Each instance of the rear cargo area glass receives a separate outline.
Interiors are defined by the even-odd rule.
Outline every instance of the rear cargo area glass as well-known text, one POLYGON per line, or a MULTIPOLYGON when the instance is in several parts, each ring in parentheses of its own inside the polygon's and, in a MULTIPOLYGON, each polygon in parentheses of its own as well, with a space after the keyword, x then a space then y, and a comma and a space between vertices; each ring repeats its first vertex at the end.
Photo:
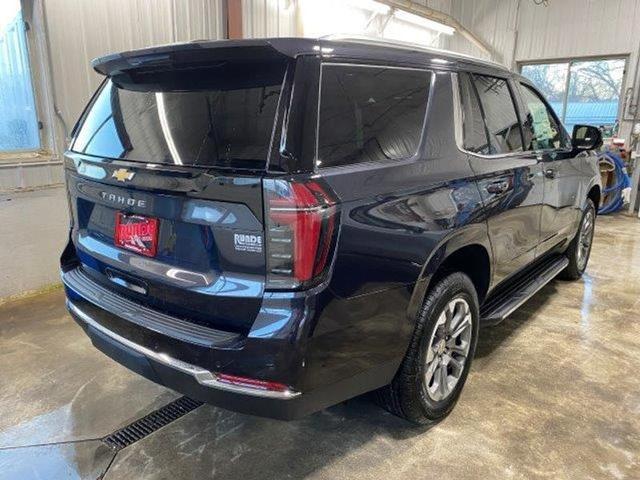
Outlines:
POLYGON ((223 65, 198 72, 175 72, 170 77, 159 75, 160 82, 127 84, 107 79, 91 105, 80 126, 71 150, 93 156, 144 162, 196 166, 265 169, 285 68, 279 64, 263 66, 252 70, 227 68, 223 65))

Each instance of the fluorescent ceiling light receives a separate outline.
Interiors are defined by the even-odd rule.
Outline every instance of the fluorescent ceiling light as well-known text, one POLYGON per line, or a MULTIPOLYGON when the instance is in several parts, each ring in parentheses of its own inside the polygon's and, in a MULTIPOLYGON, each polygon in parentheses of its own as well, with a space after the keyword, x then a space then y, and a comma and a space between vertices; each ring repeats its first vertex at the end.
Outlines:
POLYGON ((348 3, 352 6, 384 15, 388 14, 390 10, 389 6, 379 2, 372 0, 349 0, 348 3))
POLYGON ((442 23, 431 20, 427 18, 416 15, 403 10, 396 9, 394 12, 394 16, 399 20, 408 22, 426 28, 448 35, 452 35, 455 31, 455 28, 449 26, 442 23))

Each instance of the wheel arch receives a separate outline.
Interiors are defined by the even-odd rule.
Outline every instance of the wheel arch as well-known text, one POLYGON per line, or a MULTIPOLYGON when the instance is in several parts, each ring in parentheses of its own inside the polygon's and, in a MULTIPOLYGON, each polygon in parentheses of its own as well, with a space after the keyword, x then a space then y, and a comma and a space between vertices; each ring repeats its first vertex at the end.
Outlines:
POLYGON ((491 248, 488 237, 487 229, 485 223, 478 223, 470 226, 445 239, 434 249, 423 267, 419 278, 414 287, 408 311, 408 319, 415 320, 426 295, 436 282, 448 273, 459 271, 468 275, 475 285, 480 305, 488 293, 491 285, 492 265, 491 248))
POLYGON ((596 216, 600 205, 601 197, 601 187, 597 184, 592 186, 588 192, 587 197, 587 199, 591 199, 593 201, 595 208, 596 212, 596 216))

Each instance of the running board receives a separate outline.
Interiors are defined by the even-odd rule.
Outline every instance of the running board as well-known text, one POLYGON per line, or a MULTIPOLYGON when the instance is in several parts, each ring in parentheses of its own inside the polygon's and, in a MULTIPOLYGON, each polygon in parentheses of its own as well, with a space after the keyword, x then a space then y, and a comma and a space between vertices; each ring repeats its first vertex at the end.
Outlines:
POLYGON ((480 312, 481 320, 481 325, 495 325, 500 323, 560 273, 569 263, 568 258, 563 255, 548 260, 533 269, 529 274, 509 285, 503 290, 488 299, 482 307, 480 312))

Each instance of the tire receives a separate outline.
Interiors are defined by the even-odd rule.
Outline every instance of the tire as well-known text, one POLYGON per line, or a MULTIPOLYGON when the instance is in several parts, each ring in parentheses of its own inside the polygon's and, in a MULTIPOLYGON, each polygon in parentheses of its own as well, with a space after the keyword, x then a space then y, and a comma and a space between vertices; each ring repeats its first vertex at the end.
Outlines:
MULTIPOLYGON (((420 425, 427 425, 437 422, 449 414, 454 407, 466 380, 476 348, 479 326, 479 310, 477 293, 471 280, 467 275, 458 272, 450 274, 439 281, 427 294, 417 319, 412 339, 402 364, 391 384, 377 391, 377 401, 390 412, 413 423, 420 425), (446 340, 444 333, 447 325, 440 324, 443 315, 447 318, 456 318, 462 312, 466 312, 464 304, 468 305, 468 314, 460 322, 471 323, 457 337, 446 340), (444 370, 453 376, 460 374, 446 396, 436 398, 444 393, 440 387, 447 388, 451 385, 449 377, 446 382, 442 382, 442 367, 437 367, 436 373, 427 378, 439 358, 448 362, 444 370), (453 340, 456 350, 463 350, 468 341, 468 349, 462 368, 457 368, 453 360, 460 364, 461 353, 451 350, 443 351, 453 340), (453 302, 453 316, 447 316, 444 309, 449 309, 453 302), (428 362, 430 356, 432 361, 428 362)), ((455 323, 449 322, 449 325, 455 327, 455 323)), ((456 333, 454 328, 450 328, 451 332, 456 333)))
POLYGON ((578 230, 566 251, 565 254, 569 260, 569 264, 559 275, 560 278, 567 280, 576 280, 580 278, 586 269, 590 255, 593 238, 596 215, 595 205, 591 199, 587 199, 587 204, 583 212, 578 230), (590 221, 590 225, 586 224, 590 221))

